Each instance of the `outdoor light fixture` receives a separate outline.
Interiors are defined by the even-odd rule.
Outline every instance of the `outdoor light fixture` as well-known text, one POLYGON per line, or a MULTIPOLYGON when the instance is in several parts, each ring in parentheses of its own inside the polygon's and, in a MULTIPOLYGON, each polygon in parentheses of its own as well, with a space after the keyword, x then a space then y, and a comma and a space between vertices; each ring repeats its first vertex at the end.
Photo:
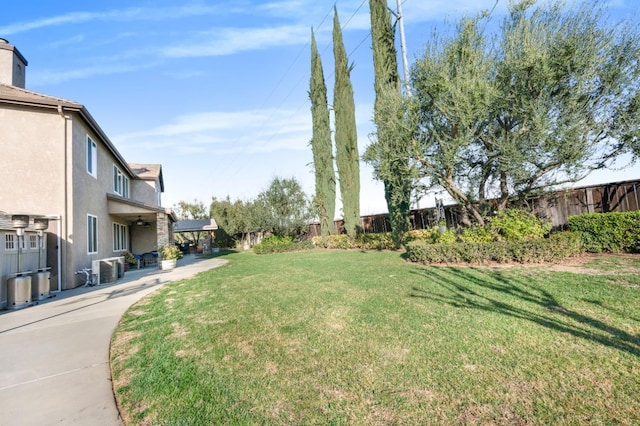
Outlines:
POLYGON ((144 225, 144 221, 141 218, 141 216, 139 216, 136 222, 137 227, 138 226, 142 226, 144 225))
POLYGON ((44 218, 34 218, 34 228, 39 231, 43 231, 47 229, 48 227, 48 219, 44 218))
POLYGON ((23 229, 27 227, 29 222, 29 216, 27 215, 12 215, 11 218, 12 223, 12 227, 16 229, 23 229))
POLYGON ((43 242, 44 232, 48 227, 49 220, 46 218, 34 218, 34 227, 37 231, 38 243, 38 264, 39 272, 43 271, 45 266, 43 260, 43 246, 44 246, 43 242))
POLYGON ((16 229, 16 234, 18 237, 18 244, 17 248, 18 252, 17 261, 17 269, 19 273, 22 268, 22 243, 24 236, 24 229, 28 226, 29 222, 29 215, 12 215, 11 220, 13 229, 16 229))

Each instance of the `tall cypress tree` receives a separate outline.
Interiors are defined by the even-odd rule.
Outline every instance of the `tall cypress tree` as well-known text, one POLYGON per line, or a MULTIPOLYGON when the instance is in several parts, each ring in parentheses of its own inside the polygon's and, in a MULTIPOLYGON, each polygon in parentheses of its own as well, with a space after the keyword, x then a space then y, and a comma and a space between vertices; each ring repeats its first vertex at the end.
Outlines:
POLYGON ((334 6, 333 35, 333 45, 335 61, 334 109, 335 117, 335 131, 336 159, 343 205, 344 226, 348 236, 355 237, 360 224, 360 209, 359 202, 360 192, 359 159, 353 90, 350 78, 350 68, 343 42, 341 29, 338 16, 337 8, 334 6))
POLYGON ((315 200, 316 208, 319 214, 322 239, 324 244, 327 236, 335 233, 334 222, 336 198, 336 180, 333 162, 332 144, 330 126, 330 118, 327 97, 327 90, 324 77, 321 59, 318 53, 314 32, 312 28, 311 35, 311 64, 310 95, 313 126, 311 145, 313 154, 316 187, 315 200))
POLYGON ((398 246, 402 244, 405 233, 409 230, 410 198, 412 186, 412 172, 409 161, 409 154, 411 135, 405 122, 404 109, 399 79, 396 48, 394 42, 394 33, 386 0, 369 0, 370 10, 376 97, 374 108, 374 120, 377 130, 376 134, 377 140, 368 147, 364 159, 373 165, 376 177, 383 182, 394 242, 398 246))

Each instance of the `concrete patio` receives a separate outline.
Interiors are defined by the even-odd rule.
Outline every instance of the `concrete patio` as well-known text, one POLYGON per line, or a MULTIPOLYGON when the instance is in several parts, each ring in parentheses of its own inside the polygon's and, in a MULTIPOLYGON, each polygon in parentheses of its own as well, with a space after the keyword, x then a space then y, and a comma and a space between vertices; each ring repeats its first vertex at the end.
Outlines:
POLYGON ((129 306, 166 283, 186 278, 227 263, 219 258, 203 259, 191 254, 178 262, 178 267, 168 272, 153 269, 131 270, 117 283, 63 291, 37 305, 15 311, 1 311, 0 320, 0 425, 122 425, 113 395, 109 363, 109 346, 112 333, 120 318, 129 306))

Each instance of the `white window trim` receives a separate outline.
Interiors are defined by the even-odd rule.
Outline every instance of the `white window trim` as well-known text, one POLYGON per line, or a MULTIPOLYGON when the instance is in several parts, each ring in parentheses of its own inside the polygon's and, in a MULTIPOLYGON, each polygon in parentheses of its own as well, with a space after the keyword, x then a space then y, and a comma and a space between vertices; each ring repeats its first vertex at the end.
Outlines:
POLYGON ((97 179, 97 144, 87 135, 86 152, 86 163, 87 173, 97 179))
POLYGON ((37 235, 29 234, 29 248, 32 250, 38 250, 38 239, 37 235))
POLYGON ((118 223, 114 222, 112 223, 113 243, 113 252, 122 252, 127 251, 128 247, 128 226, 118 223))
POLYGON ((87 254, 93 254, 98 253, 98 217, 87 213, 87 254))
POLYGON ((129 198, 130 180, 114 163, 113 168, 113 192, 125 198, 129 198))
POLYGON ((4 247, 5 251, 11 252, 13 251, 17 251, 18 246, 17 241, 17 235, 14 233, 5 233, 5 239, 4 247))

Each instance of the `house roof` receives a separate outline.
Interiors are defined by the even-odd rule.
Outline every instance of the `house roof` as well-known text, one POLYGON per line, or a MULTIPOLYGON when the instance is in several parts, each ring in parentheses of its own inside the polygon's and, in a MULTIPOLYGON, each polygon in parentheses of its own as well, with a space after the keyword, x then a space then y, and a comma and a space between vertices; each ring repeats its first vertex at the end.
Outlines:
POLYGON ((190 232, 210 230, 214 230, 218 229, 218 225, 214 219, 204 219, 200 220, 179 220, 174 224, 173 229, 173 233, 184 232, 190 232))
POLYGON ((159 212, 164 213, 169 217, 172 222, 176 222, 178 219, 175 213, 172 209, 159 206, 151 205, 135 200, 130 199, 114 194, 108 194, 107 195, 109 213, 116 216, 128 218, 130 220, 135 220, 136 216, 146 214, 159 212))
POLYGON ((44 109, 56 110, 60 115, 64 115, 65 111, 77 113, 81 118, 95 133, 128 173, 133 177, 137 177, 119 152, 85 107, 79 103, 38 93, 21 88, 0 83, 0 104, 9 104, 44 109))
POLYGON ((39 107, 53 107, 57 108, 58 105, 72 109, 82 109, 83 105, 75 102, 42 94, 24 89, 19 87, 7 85, 0 83, 0 101, 7 103, 11 103, 39 107))
POLYGON ((159 164, 149 164, 129 163, 129 167, 133 170, 137 177, 143 180, 151 180, 155 181, 157 179, 159 180, 162 192, 164 192, 164 185, 162 171, 162 166, 159 164))

